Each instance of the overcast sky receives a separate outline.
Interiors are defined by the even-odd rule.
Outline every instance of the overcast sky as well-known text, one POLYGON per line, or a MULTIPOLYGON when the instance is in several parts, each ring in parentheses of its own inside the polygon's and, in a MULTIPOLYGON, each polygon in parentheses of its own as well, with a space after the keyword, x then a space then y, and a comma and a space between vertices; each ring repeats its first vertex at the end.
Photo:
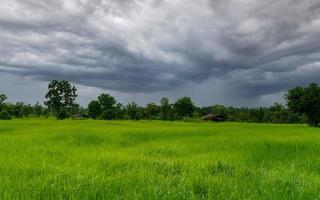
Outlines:
POLYGON ((314 0, 53 0, 6 0, 0 3, 0 93, 6 93, 10 101, 23 101, 29 103, 42 102, 49 81, 53 79, 67 79, 77 86, 79 95, 78 101, 84 106, 102 92, 110 93, 123 103, 134 101, 141 104, 153 101, 158 102, 162 96, 168 96, 172 101, 181 96, 190 96, 199 105, 221 104, 239 106, 256 106, 273 104, 275 101, 282 102, 284 93, 288 88, 313 82, 320 82, 320 0, 314 0))

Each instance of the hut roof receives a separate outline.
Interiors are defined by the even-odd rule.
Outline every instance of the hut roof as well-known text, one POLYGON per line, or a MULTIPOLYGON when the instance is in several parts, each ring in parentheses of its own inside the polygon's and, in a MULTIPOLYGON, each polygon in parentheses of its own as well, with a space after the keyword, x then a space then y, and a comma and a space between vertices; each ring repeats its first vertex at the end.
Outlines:
POLYGON ((221 115, 213 114, 210 114, 203 116, 202 119, 208 121, 225 121, 225 117, 221 115))

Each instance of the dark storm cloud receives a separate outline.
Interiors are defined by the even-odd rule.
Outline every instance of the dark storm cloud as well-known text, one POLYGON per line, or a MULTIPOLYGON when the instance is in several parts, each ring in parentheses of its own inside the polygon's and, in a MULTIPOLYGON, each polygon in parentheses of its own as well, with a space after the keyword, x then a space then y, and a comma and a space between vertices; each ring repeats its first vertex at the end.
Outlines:
POLYGON ((54 79, 68 79, 80 85, 125 92, 147 92, 168 91, 191 84, 205 84, 210 80, 218 80, 231 93, 247 98, 259 97, 268 94, 281 92, 293 86, 319 80, 320 70, 320 2, 316 0, 299 1, 295 0, 201 0, 197 1, 187 0, 124 0, 120 1, 102 0, 55 0, 8 0, 0 5, 0 71, 43 81, 54 79))

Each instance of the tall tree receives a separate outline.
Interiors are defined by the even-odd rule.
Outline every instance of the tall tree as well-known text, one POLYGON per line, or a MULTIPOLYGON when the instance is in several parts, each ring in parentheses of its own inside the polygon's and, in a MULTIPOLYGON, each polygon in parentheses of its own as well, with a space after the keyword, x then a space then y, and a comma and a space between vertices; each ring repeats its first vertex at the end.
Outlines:
POLYGON ((195 108, 195 107, 190 97, 182 97, 175 102, 173 106, 175 111, 178 116, 178 118, 191 117, 193 112, 194 112, 195 108))
POLYGON ((90 117, 94 119, 100 118, 106 120, 110 120, 117 119, 118 117, 118 108, 116 104, 117 102, 114 97, 108 94, 107 94, 104 93, 99 96, 98 96, 97 100, 94 100, 89 103, 88 108, 88 112, 90 117))
POLYGON ((13 115, 17 118, 23 118, 25 114, 25 106, 23 102, 18 102, 14 105, 13 106, 13 115))
POLYGON ((304 114, 307 116, 309 125, 315 127, 319 125, 320 121, 320 87, 317 83, 313 83, 305 87, 297 87, 290 90, 288 92, 286 95, 287 104, 289 108, 290 109, 294 112, 300 114, 304 114))
POLYGON ((171 106, 169 102, 169 99, 167 97, 163 97, 160 102, 160 118, 165 121, 170 119, 170 114, 171 106))
POLYGON ((270 112, 270 121, 273 123, 287 123, 289 121, 288 118, 288 113, 286 108, 282 105, 278 103, 275 103, 274 105, 269 108, 270 112))
POLYGON ((102 108, 102 110, 106 110, 114 108, 114 107, 116 103, 116 101, 114 97, 108 94, 102 93, 104 94, 101 94, 98 98, 98 100, 102 108))
POLYGON ((65 80, 57 81, 59 80, 54 80, 49 83, 48 87, 48 91, 45 97, 47 101, 43 103, 54 113, 58 120, 59 119, 64 119, 74 113, 77 108, 79 108, 79 105, 75 103, 77 97, 76 91, 78 90, 67 81, 65 80))
POLYGON ((92 119, 96 119, 100 117, 102 112, 102 109, 99 101, 95 100, 91 101, 88 105, 88 113, 89 115, 92 119))
POLYGON ((115 108, 116 112, 116 119, 118 120, 125 119, 125 113, 126 115, 125 110, 125 109, 123 105, 121 103, 117 103, 115 108))
POLYGON ((135 102, 130 102, 132 103, 127 104, 126 108, 127 114, 129 119, 134 120, 139 120, 140 118, 140 110, 138 106, 135 102))
POLYGON ((43 113, 44 108, 42 106, 38 101, 34 106, 34 108, 33 108, 35 116, 40 117, 43 113))
POLYGON ((146 105, 146 118, 149 119, 155 119, 159 117, 159 106, 154 103, 150 103, 146 105))
POLYGON ((98 98, 98 100, 101 106, 101 111, 102 111, 101 115, 102 119, 107 120, 111 120, 116 118, 116 103, 117 103, 114 97, 108 94, 104 94, 103 92, 98 98))
POLYGON ((0 119, 3 120, 10 120, 11 118, 11 116, 9 112, 5 109, 4 108, 4 102, 7 98, 6 95, 2 94, 0 94, 0 119))
POLYGON ((212 106, 212 109, 211 109, 214 114, 220 115, 226 118, 227 120, 228 116, 228 109, 223 105, 217 105, 219 104, 212 106))
POLYGON ((0 112, 3 108, 4 101, 8 98, 7 97, 5 94, 0 94, 0 112))

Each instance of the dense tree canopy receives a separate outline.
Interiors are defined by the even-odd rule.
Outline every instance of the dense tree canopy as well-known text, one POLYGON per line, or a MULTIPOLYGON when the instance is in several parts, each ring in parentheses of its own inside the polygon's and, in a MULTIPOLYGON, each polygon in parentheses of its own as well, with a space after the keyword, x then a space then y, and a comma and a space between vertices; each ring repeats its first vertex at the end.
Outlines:
POLYGON ((11 117, 10 113, 6 110, 4 108, 4 102, 7 98, 7 96, 3 94, 0 94, 0 119, 4 120, 8 120, 12 118, 11 117))
POLYGON ((169 99, 167 97, 163 97, 160 102, 161 106, 160 104, 160 118, 165 121, 170 119, 170 114, 171 106, 169 102, 169 99))
POLYGON ((114 97, 108 94, 107 94, 104 93, 99 96, 98 96, 97 100, 94 100, 89 103, 88 108, 88 113, 91 118, 96 119, 100 118, 106 120, 110 120, 117 119, 118 117, 118 111, 119 113, 117 102, 114 97))
POLYGON ((101 94, 98 98, 98 100, 101 106, 103 111, 111 109, 113 109, 116 103, 117 103, 114 97, 108 94, 102 93, 104 94, 101 94))
POLYGON ((2 104, 7 98, 8 97, 4 94, 0 94, 0 104, 2 104))
POLYGON ((286 96, 287 102, 287 106, 276 103, 270 107, 246 108, 227 107, 223 105, 214 105, 202 107, 195 107, 193 103, 189 97, 183 97, 177 100, 174 104, 170 104, 169 99, 165 97, 161 99, 160 104, 150 103, 145 106, 140 106, 134 102, 132 102, 124 106, 116 101, 114 97, 108 94, 100 94, 97 99, 90 102, 87 108, 79 108, 75 102, 77 89, 67 81, 52 81, 49 85, 46 96, 47 100, 44 106, 38 103, 32 105, 21 102, 13 103, 5 102, 7 98, 5 94, 0 94, 0 119, 5 119, 30 117, 44 117, 55 116, 59 119, 67 118, 71 115, 76 116, 89 116, 93 119, 116 120, 128 119, 135 120, 155 120, 159 119, 164 120, 199 120, 201 116, 212 114, 216 114, 224 116, 228 121, 266 123, 304 123, 308 122, 311 126, 318 126, 320 122, 320 87, 316 84, 311 84, 305 87, 298 87, 290 90, 286 96))
POLYGON ((126 108, 128 119, 134 120, 138 120, 142 118, 141 117, 140 109, 136 103, 134 102, 129 103, 126 107, 126 108))
POLYGON ((294 112, 300 114, 304 114, 306 115, 308 119, 308 123, 312 126, 318 126, 320 122, 320 87, 317 83, 313 83, 305 87, 297 87, 290 90, 289 90, 287 95, 286 96, 287 104, 290 109, 294 112))
POLYGON ((212 106, 212 113, 223 116, 223 118, 224 116, 227 120, 229 116, 227 115, 229 115, 227 109, 224 105, 216 105, 212 106))
POLYGON ((147 119, 157 119, 159 117, 160 107, 154 103, 149 103, 148 105, 147 103, 145 110, 147 119))
POLYGON ((96 119, 100 117, 102 112, 102 108, 100 102, 98 100, 95 100, 91 101, 88 105, 88 114, 92 119, 96 119))
POLYGON ((190 97, 182 97, 175 102, 173 106, 177 116, 177 118, 191 117, 194 111, 195 111, 195 107, 190 97))
POLYGON ((40 117, 43 113, 44 115, 44 109, 40 103, 38 101, 34 106, 33 110, 34 108, 34 114, 36 117, 40 117))
POLYGON ((54 80, 49 83, 48 87, 48 91, 45 97, 47 101, 43 103, 55 114, 58 119, 63 119, 74 113, 79 106, 75 102, 75 101, 77 97, 76 91, 77 91, 76 87, 71 85, 68 81, 64 80, 60 81, 56 80, 54 80))
POLYGON ((7 99, 7 96, 4 94, 0 94, 0 111, 1 111, 5 100, 7 99))

